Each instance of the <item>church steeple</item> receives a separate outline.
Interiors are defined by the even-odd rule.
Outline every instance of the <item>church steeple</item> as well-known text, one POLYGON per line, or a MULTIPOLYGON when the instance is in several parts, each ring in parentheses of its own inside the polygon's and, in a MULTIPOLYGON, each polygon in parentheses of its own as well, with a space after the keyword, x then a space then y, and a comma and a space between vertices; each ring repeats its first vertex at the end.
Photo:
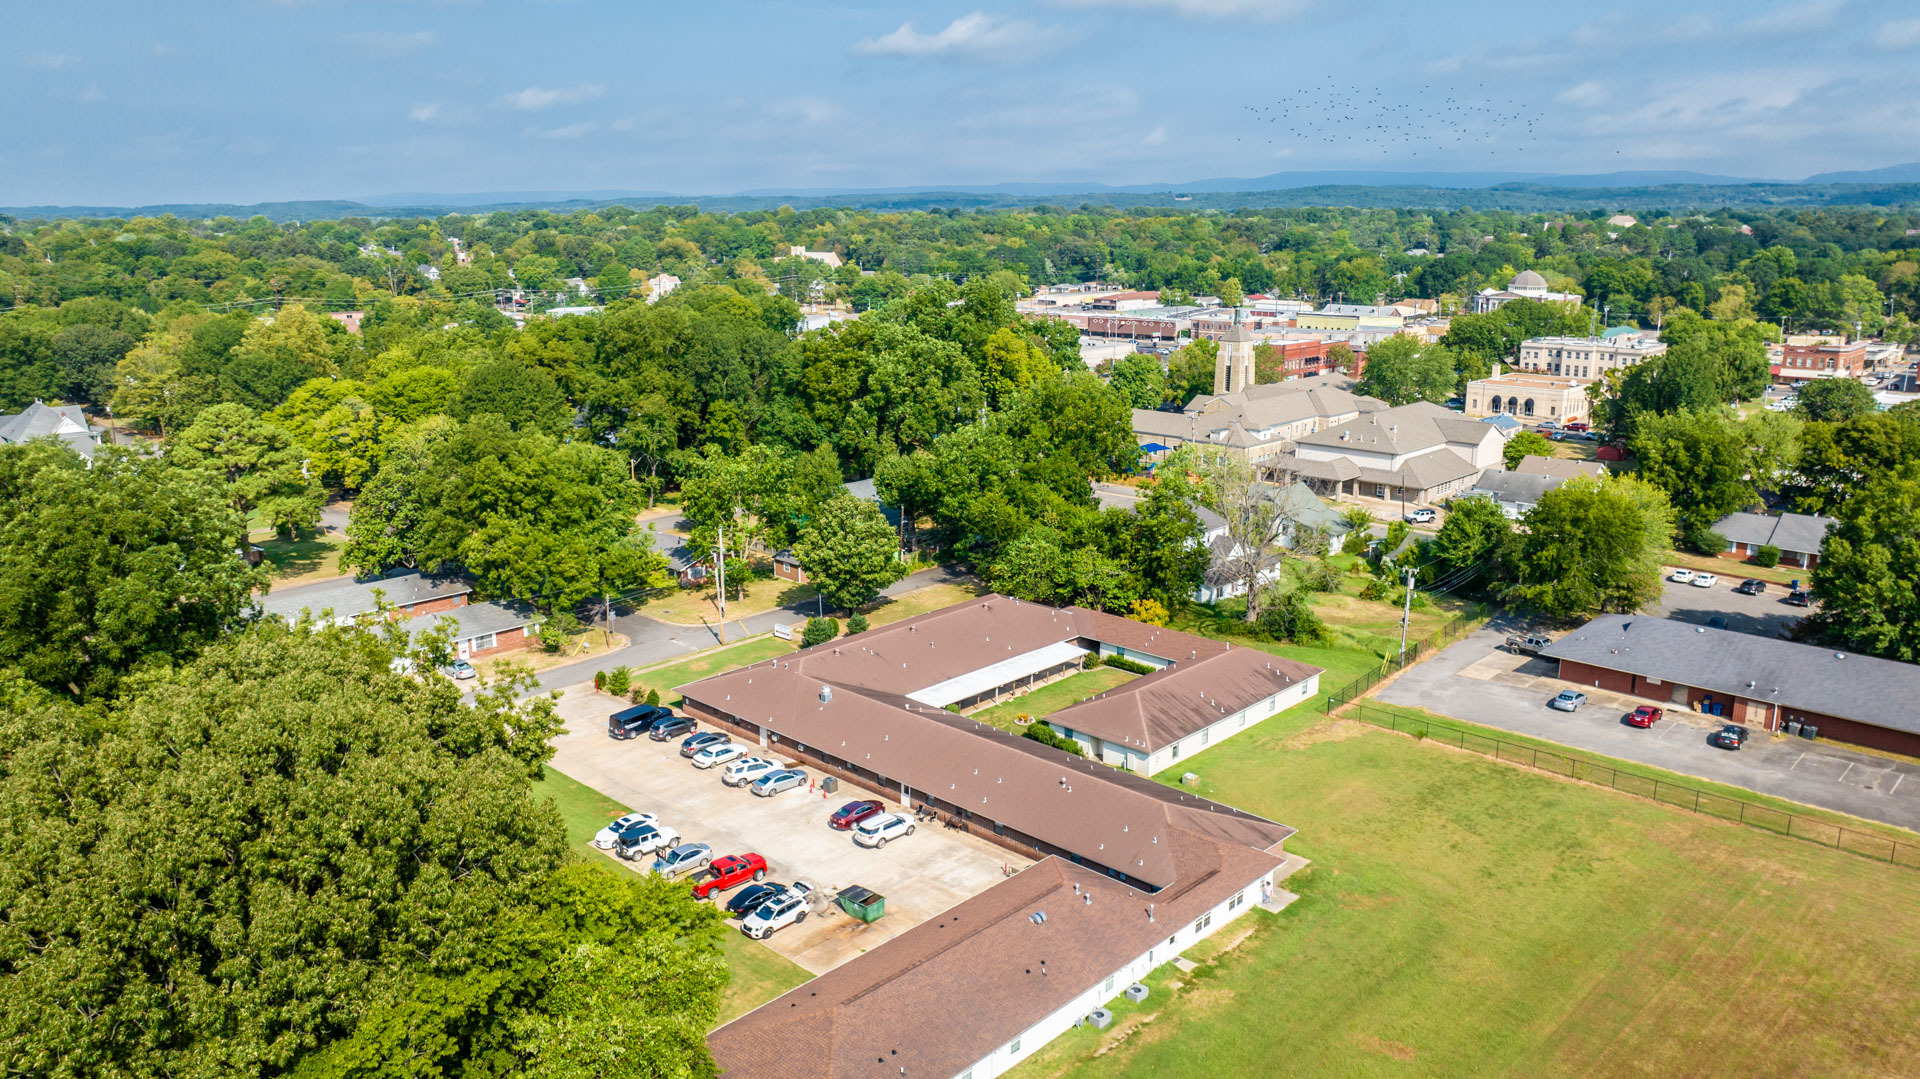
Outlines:
POLYGON ((1245 390, 1254 385, 1254 338, 1241 321, 1241 308, 1235 307, 1232 326, 1219 347, 1216 360, 1214 394, 1218 395, 1245 390))

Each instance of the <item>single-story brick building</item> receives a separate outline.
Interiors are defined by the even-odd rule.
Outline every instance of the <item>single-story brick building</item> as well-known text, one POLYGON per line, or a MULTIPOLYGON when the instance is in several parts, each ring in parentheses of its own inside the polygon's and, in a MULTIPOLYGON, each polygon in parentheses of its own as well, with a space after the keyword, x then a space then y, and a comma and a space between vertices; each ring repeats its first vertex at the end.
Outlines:
POLYGON ((470 660, 488 657, 522 649, 534 642, 540 623, 538 613, 529 605, 514 601, 488 601, 460 607, 447 613, 456 625, 453 641, 457 656, 470 660))
POLYGON ((1764 546, 1773 546, 1781 552, 1781 564, 1810 569, 1818 563, 1820 547, 1835 522, 1834 518, 1792 513, 1770 514, 1733 513, 1715 522, 1713 530, 1726 539, 1728 546, 1718 557, 1748 560, 1764 546))
POLYGON ((1819 736, 1920 757, 1920 713, 1912 704, 1920 698, 1920 666, 1803 644, 1636 614, 1600 616, 1541 651, 1540 656, 1558 662, 1560 678, 1582 686, 1670 702, 1672 706, 1704 711, 1756 730, 1779 731, 1792 722, 1817 725, 1819 736))
POLYGON ((306 611, 319 620, 330 618, 333 624, 345 625, 354 623, 384 605, 390 618, 409 619, 424 615, 450 612, 467 605, 473 587, 464 578, 450 575, 431 576, 415 570, 397 570, 378 577, 346 578, 271 592, 260 598, 260 607, 268 615, 293 623, 306 611))

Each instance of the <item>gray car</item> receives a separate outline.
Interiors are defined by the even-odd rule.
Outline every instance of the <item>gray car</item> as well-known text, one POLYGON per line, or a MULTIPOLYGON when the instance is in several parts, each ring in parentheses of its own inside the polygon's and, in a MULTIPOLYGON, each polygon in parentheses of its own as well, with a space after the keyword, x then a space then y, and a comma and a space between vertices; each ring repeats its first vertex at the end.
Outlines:
POLYGON ((656 859, 650 867, 653 873, 671 878, 707 866, 712 860, 712 848, 706 843, 688 843, 676 846, 656 859))
POLYGON ((1574 712, 1587 701, 1586 695, 1580 692, 1570 690, 1563 691, 1550 701, 1548 707, 1567 712, 1574 712))
POLYGON ((753 783, 750 789, 754 795, 765 797, 806 785, 808 781, 805 772, 795 769, 783 769, 768 774, 753 783))

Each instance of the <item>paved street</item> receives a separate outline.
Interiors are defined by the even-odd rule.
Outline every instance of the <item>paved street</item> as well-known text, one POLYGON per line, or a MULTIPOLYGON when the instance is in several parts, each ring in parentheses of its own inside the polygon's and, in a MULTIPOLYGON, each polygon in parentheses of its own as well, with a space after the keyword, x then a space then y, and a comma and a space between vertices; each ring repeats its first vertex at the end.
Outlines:
POLYGON ((1498 648, 1507 634, 1519 631, 1520 625, 1500 620, 1405 672, 1376 695, 1383 702, 1418 707, 1481 724, 1904 827, 1920 829, 1920 766, 1805 740, 1756 732, 1756 739, 1738 752, 1709 747, 1705 736, 1718 725, 1712 718, 1673 708, 1670 701, 1647 701, 1584 687, 1590 703, 1572 715, 1548 709, 1545 702, 1569 684, 1552 677, 1552 661, 1514 656, 1498 648), (1622 717, 1640 702, 1667 708, 1666 716, 1649 731, 1626 726, 1622 717))

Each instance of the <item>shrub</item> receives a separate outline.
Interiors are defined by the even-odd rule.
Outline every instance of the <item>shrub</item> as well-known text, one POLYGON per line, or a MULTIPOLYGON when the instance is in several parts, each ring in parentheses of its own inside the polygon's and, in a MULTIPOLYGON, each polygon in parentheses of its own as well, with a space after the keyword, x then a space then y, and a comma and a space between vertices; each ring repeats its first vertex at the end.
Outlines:
POLYGON ((1129 618, 1154 626, 1166 626, 1170 620, 1170 614, 1165 606, 1157 600, 1150 598, 1143 598, 1133 602, 1129 609, 1129 618))
POLYGON ((1300 586, 1308 592, 1327 593, 1336 592, 1340 589, 1338 573, 1334 566, 1324 561, 1314 561, 1306 565, 1300 576, 1300 586))
POLYGON ((601 670, 596 670, 593 681, 596 691, 603 691, 605 686, 606 672, 601 670))
POLYGON ((629 689, 631 677, 631 669, 623 664, 607 672, 601 688, 610 695, 618 697, 626 695, 629 689))
POLYGON ((1275 641, 1288 641, 1303 645, 1314 645, 1326 643, 1331 635, 1324 622, 1313 612, 1303 591, 1292 590, 1269 596, 1255 623, 1256 633, 1263 639, 1275 641))
POLYGON ((868 619, 863 613, 853 612, 848 619, 846 632, 851 635, 865 632, 870 628, 868 619))
POLYGON ((1360 592, 1360 598, 1377 602, 1386 601, 1390 596, 1394 588, 1385 580, 1375 576, 1363 586, 1360 592))
POLYGON ((1385 551, 1390 553, 1398 550, 1411 532, 1411 525, 1404 520, 1395 520, 1389 524, 1385 539, 1385 551))
POLYGON ((1752 560, 1761 567, 1770 568, 1777 566, 1780 560, 1782 552, 1778 547, 1771 545, 1763 545, 1757 549, 1752 560))
POLYGON ((1105 664, 1105 658, 1099 653, 1095 651, 1086 654, 1083 661, 1083 669, 1091 670, 1099 667, 1105 664))
POLYGON ((1683 542, 1686 547, 1701 554, 1714 555, 1726 550, 1728 543, 1724 536, 1714 530, 1705 522, 1689 522, 1683 526, 1683 542))
MULTIPOLYGON (((644 687, 634 683, 627 697, 633 705, 644 705, 649 703, 648 699, 649 691, 644 687)), ((657 697, 657 691, 653 695, 657 697)))
POLYGON ((1144 675, 1153 672, 1156 668, 1144 663, 1116 655, 1104 657, 1103 661, 1106 666, 1136 674, 1144 675))
POLYGON ((652 689, 648 691, 645 703, 651 706, 659 706, 660 702, 660 695, 658 689, 652 689))
POLYGON ((565 647, 571 637, 580 631, 581 625, 579 621, 570 611, 558 611, 545 619, 537 632, 543 649, 546 653, 556 653, 565 647))
POLYGON ((1361 555, 1365 553, 1371 537, 1368 532, 1362 529, 1356 529, 1348 532, 1342 542, 1340 553, 1348 555, 1361 555))
POLYGON ((837 620, 830 618, 821 618, 817 617, 808 619, 803 635, 802 643, 804 647, 811 647, 828 642, 839 636, 839 626, 837 620))
POLYGON ((1025 728, 1023 736, 1037 741, 1075 756, 1084 756, 1084 750, 1076 740, 1058 735, 1051 726, 1044 722, 1034 722, 1025 728))

